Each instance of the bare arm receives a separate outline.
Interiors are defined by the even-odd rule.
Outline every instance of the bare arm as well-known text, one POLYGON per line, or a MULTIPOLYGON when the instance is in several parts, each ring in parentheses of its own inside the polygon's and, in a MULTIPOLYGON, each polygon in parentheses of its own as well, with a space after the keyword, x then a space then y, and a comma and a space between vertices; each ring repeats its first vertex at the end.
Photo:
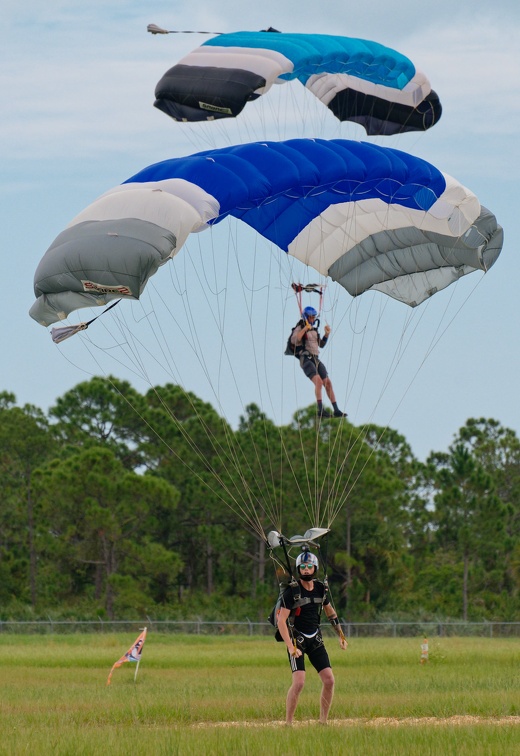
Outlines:
POLYGON ((324 336, 321 338, 320 343, 320 348, 323 348, 326 344, 331 331, 331 327, 329 325, 325 325, 324 330, 324 336))
POLYGON ((300 330, 295 333, 295 340, 297 344, 300 344, 302 340, 305 335, 312 327, 309 323, 306 323, 300 330))
POLYGON ((278 613, 277 624, 278 629, 285 643, 290 654, 297 658, 302 655, 301 651, 296 645, 290 635, 287 623, 290 613, 290 609, 281 608, 278 613))
POLYGON ((325 613, 335 632, 338 636, 340 641, 340 646, 342 650, 346 650, 348 643, 346 639, 340 624, 339 619, 335 610, 331 604, 326 604, 323 608, 325 613))

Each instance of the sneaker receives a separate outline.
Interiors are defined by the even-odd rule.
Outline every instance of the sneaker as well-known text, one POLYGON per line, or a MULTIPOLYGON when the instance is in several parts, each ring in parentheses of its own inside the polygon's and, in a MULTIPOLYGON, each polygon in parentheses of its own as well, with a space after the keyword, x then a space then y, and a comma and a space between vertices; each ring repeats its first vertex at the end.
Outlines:
POLYGON ((332 418, 333 416, 332 412, 327 408, 320 408, 322 409, 317 409, 317 416, 321 418, 332 418))
POLYGON ((338 418, 343 417, 347 417, 348 415, 340 410, 334 410, 333 417, 338 418))

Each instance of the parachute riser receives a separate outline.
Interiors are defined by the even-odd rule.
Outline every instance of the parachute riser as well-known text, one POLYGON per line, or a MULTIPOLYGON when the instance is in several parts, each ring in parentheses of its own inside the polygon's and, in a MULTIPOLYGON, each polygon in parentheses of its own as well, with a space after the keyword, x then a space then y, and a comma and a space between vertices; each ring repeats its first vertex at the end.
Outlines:
POLYGON ((288 574, 291 578, 291 582, 295 582, 295 578, 292 571, 289 557, 285 543, 282 537, 280 540, 284 555, 288 574))

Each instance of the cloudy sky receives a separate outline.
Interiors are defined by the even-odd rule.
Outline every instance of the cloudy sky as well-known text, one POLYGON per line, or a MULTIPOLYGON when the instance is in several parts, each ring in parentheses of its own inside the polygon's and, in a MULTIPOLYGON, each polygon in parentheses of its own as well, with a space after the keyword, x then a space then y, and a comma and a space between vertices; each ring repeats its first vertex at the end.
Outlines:
MULTIPOLYGON (((0 27, 2 34, 0 78, 3 110, 0 122, 0 245, 4 267, 4 326, 1 332, 0 390, 13 392, 20 404, 31 403, 47 410, 61 394, 91 375, 107 372, 132 380, 139 390, 146 390, 146 380, 163 383, 174 378, 222 408, 234 424, 246 403, 257 401, 276 421, 287 421, 295 409, 312 402, 311 384, 279 355, 296 312, 285 287, 292 270, 278 272, 277 305, 270 308, 259 295, 257 307, 242 289, 243 275, 227 300, 234 345, 250 341, 252 323, 276 355, 267 366, 265 346, 253 380, 248 376, 251 361, 243 350, 229 376, 210 368, 208 394, 198 375, 197 362, 177 361, 178 374, 147 373, 143 378, 120 359, 97 363, 97 344, 80 340, 55 347, 46 331, 29 318, 34 270, 45 250, 67 223, 95 198, 150 163, 207 148, 207 137, 218 147, 251 133, 251 138, 277 137, 269 128, 281 129, 281 118, 270 124, 248 115, 241 132, 219 127, 209 137, 185 130, 152 107, 155 84, 167 69, 205 38, 195 35, 152 36, 145 31, 151 21, 168 29, 222 32, 273 27, 283 31, 335 33, 377 40, 408 55, 428 75, 444 106, 441 122, 426 134, 406 136, 385 143, 426 159, 473 190, 506 230, 502 255, 488 275, 472 274, 453 291, 447 290, 414 318, 391 305, 373 304, 384 327, 378 337, 370 334, 361 304, 358 311, 331 286, 326 305, 336 338, 328 348, 327 360, 339 399, 356 425, 369 420, 398 429, 422 459, 432 450, 444 450, 468 417, 492 417, 520 433, 517 281, 520 277, 518 215, 520 151, 517 133, 520 125, 520 5, 514 0, 419 3, 415 0, 363 3, 299 1, 297 15, 292 4, 265 0, 260 4, 231 1, 212 2, 107 0, 27 2, 4 0, 0 27), (247 329, 241 334, 240 299, 246 299, 247 329), (240 377, 244 385, 229 388, 240 377), (389 348, 389 331, 396 344, 389 348), (387 375, 395 384, 387 388, 387 375)), ((302 133, 298 118, 287 112, 279 136, 327 136, 367 139, 354 125, 339 126, 334 119, 307 125, 314 133, 302 133)), ((194 261, 205 247, 246 248, 256 245, 243 231, 221 231, 187 251, 194 261)), ((200 294, 190 294, 189 306, 215 308, 200 294)), ((179 333, 192 327, 185 314, 176 323, 179 333)))

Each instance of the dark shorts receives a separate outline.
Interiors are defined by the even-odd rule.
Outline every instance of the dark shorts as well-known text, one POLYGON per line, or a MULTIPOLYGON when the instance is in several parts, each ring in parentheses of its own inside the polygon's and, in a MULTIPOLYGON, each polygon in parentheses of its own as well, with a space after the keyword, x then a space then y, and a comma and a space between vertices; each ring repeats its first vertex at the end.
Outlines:
POLYGON ((300 657, 296 658, 292 656, 288 653, 289 660, 292 672, 299 671, 305 671, 305 655, 307 655, 311 663, 318 673, 325 669, 330 667, 330 661, 320 632, 312 639, 308 639, 296 632, 295 636, 298 647, 304 652, 300 657))
POLYGON ((306 353, 300 357, 300 365, 306 376, 312 380, 318 374, 322 380, 326 379, 328 375, 325 365, 320 361, 318 357, 314 357, 306 353))

